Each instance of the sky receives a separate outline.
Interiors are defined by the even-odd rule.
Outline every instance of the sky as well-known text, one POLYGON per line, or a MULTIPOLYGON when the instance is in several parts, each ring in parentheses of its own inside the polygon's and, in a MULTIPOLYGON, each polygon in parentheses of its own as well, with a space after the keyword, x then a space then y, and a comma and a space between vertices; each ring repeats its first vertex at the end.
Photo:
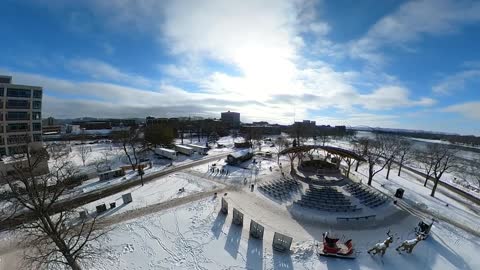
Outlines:
POLYGON ((3 0, 0 21, 1 37, 0 48, 0 74, 13 76, 13 83, 43 86, 44 90, 43 117, 67 118, 82 117, 168 117, 185 116, 220 117, 220 112, 228 110, 240 112, 242 122, 261 121, 284 124, 305 119, 314 120, 320 124, 416 129, 480 135, 480 1, 454 0, 401 1, 395 0, 334 1, 294 0, 163 0, 71 1, 49 0, 3 0))

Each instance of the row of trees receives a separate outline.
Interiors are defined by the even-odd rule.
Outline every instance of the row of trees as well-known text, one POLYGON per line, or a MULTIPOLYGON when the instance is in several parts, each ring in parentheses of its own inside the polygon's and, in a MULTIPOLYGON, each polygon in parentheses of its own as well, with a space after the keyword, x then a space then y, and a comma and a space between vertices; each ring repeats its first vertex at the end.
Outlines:
MULTIPOLYGON (((434 197, 439 183, 446 173, 456 173, 464 178, 476 179, 480 188, 480 160, 468 161, 460 160, 457 155, 457 150, 445 144, 438 144, 434 143, 428 144, 423 148, 413 147, 412 142, 404 137, 386 134, 377 134, 372 138, 361 138, 353 142, 353 151, 365 160, 367 168, 367 184, 371 185, 375 176, 382 171, 386 169, 386 179, 390 179, 391 171, 394 166, 398 167, 398 176, 400 176, 403 168, 407 165, 423 173, 425 176, 424 186, 427 187, 428 181, 432 180, 433 184, 430 196, 434 197)), ((277 154, 286 148, 290 147, 289 139, 280 136, 275 143, 277 150, 277 154)), ((341 157, 346 165, 346 176, 349 177, 350 172, 355 163, 355 159, 351 157, 341 157)), ((293 160, 300 157, 299 153, 290 153, 288 156, 291 162, 292 170, 293 168, 293 160)), ((357 172, 361 162, 357 162, 355 170, 357 172)), ((296 133, 292 137, 296 140, 296 133)))
MULTIPOLYGON (((434 196, 438 185, 445 173, 456 171, 461 167, 455 150, 444 144, 428 144, 425 148, 421 149, 413 148, 410 141, 402 137, 382 134, 377 134, 375 138, 362 138, 355 142, 354 151, 365 159, 368 167, 368 180, 367 184, 371 185, 373 179, 376 174, 385 169, 387 170, 386 177, 388 179, 392 168, 395 163, 398 167, 398 176, 400 176, 403 167, 407 164, 411 165, 425 174, 425 179, 424 186, 427 186, 428 180, 433 179, 433 184, 431 196, 434 196)), ((356 169, 358 171, 358 163, 356 169)))

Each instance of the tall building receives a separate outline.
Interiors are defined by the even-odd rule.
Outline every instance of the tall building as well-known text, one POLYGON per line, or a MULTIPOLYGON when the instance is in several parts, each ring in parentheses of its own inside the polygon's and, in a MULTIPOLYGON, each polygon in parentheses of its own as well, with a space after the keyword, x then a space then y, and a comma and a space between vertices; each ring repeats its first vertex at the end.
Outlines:
POLYGON ((0 75, 0 157, 4 155, 11 155, 26 152, 28 142, 31 148, 42 148, 42 119, 41 115, 43 91, 41 87, 24 85, 12 84, 12 76, 4 76, 0 75))
POLYGON ((221 121, 227 124, 231 127, 239 127, 240 125, 240 113, 236 112, 232 112, 228 111, 229 112, 222 112, 221 115, 221 121))

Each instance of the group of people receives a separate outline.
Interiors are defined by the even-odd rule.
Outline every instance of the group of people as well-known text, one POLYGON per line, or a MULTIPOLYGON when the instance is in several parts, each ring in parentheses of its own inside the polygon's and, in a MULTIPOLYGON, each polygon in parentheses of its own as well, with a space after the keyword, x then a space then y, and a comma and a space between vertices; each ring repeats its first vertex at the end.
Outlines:
POLYGON ((212 174, 214 174, 219 175, 217 174, 228 176, 229 174, 229 173, 228 169, 222 168, 224 167, 220 168, 217 168, 213 166, 209 168, 209 172, 212 174))

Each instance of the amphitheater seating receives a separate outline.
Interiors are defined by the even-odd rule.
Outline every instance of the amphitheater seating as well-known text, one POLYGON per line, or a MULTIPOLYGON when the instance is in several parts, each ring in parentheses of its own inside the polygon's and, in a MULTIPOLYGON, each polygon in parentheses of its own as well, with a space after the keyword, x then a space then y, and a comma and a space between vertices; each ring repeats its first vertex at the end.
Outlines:
POLYGON ((277 180, 270 182, 265 183, 259 186, 258 189, 269 196, 279 200, 289 200, 295 193, 299 192, 301 186, 300 183, 295 180, 291 179, 280 179, 282 180, 277 180))
POLYGON ((347 198, 340 192, 333 188, 329 187, 323 187, 310 184, 309 187, 303 195, 301 199, 293 203, 303 207, 311 208, 323 211, 332 212, 353 212, 358 211, 361 209, 351 204, 350 200, 347 198))
POLYGON ((350 183, 352 184, 345 185, 343 188, 353 195, 355 197, 360 200, 362 204, 366 205, 367 207, 374 208, 379 206, 383 204, 388 201, 388 197, 363 185, 356 183, 350 183))

